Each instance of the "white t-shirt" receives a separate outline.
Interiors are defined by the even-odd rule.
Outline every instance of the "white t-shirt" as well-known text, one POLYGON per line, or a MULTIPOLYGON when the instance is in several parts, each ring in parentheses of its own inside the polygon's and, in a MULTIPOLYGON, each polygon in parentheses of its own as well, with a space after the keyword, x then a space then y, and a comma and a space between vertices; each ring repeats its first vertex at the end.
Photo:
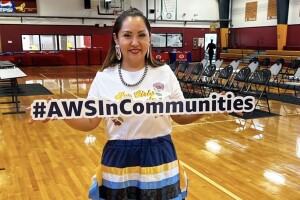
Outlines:
MULTIPOLYGON (((143 81, 139 85, 132 87, 125 86, 120 79, 118 71, 118 66, 107 68, 102 72, 98 72, 92 83, 88 96, 88 98, 92 98, 110 100, 120 100, 126 98, 130 98, 134 100, 183 99, 184 99, 179 83, 173 72, 167 64, 163 66, 154 68, 150 66, 148 67, 148 71, 143 81)), ((146 138, 153 138, 167 135, 171 133, 172 127, 170 116, 150 116, 146 115, 140 116, 122 116, 113 118, 105 117, 106 127, 106 133, 110 140, 120 139, 124 140, 128 140, 146 138)), ((140 80, 144 72, 144 68, 138 71, 132 72, 121 70, 123 78, 126 83, 133 84, 140 80)))

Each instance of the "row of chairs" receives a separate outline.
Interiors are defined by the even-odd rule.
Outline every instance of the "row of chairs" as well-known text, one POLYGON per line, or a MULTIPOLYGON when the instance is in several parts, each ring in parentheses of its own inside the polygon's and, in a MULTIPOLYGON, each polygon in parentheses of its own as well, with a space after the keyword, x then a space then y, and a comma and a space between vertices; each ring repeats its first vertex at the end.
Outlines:
MULTIPOLYGON (((222 67, 223 60, 217 60, 214 65, 210 66, 205 58, 200 62, 191 70, 189 70, 190 66, 189 62, 181 63, 177 62, 173 63, 173 70, 184 89, 187 85, 198 81, 200 75, 205 77, 206 81, 210 81, 214 80, 213 84, 221 82, 217 79, 223 79, 222 82, 230 81, 229 77, 230 71, 228 66, 232 66, 232 74, 236 74, 241 70, 238 69, 240 62, 238 61, 232 61, 223 72, 222 67), (217 76, 221 70, 220 76, 217 76), (225 73, 227 69, 228 73, 225 73)), ((279 95, 279 89, 281 88, 285 89, 284 94, 287 89, 293 89, 296 97, 299 92, 299 77, 300 71, 299 67, 300 63, 300 60, 295 60, 283 71, 283 64, 285 63, 283 59, 279 59, 278 61, 268 68, 271 73, 271 77, 267 84, 268 91, 270 91, 270 87, 276 87, 279 95), (290 69, 294 69, 294 73, 290 73, 290 69), (279 84, 282 82, 284 84, 279 84)), ((252 60, 247 67, 250 69, 250 75, 253 75, 255 71, 265 69, 265 67, 259 64, 258 60, 252 60)), ((199 87, 201 92, 201 94, 205 96, 204 92, 203 87, 199 87)), ((200 85, 203 84, 202 82, 196 84, 200 85)), ((209 84, 210 88, 212 88, 212 84, 209 84)), ((251 78, 251 76, 248 77, 251 78)))
MULTIPOLYGON (((236 95, 240 95, 245 96, 249 95, 257 97, 257 100, 255 104, 255 108, 261 100, 265 100, 268 111, 270 113, 270 109, 267 94, 267 85, 271 77, 271 71, 266 69, 252 71, 249 67, 245 67, 235 72, 233 66, 229 65, 217 71, 215 65, 208 65, 207 67, 203 68, 197 79, 193 81, 191 80, 179 80, 183 91, 187 92, 187 97, 208 97, 211 92, 215 92, 228 91, 232 92, 236 95)), ((201 68, 201 65, 197 65, 194 69, 197 68, 201 68)), ((260 104, 260 107, 265 106, 260 104)))
MULTIPOLYGON (((294 91, 296 97, 298 96, 300 89, 299 76, 300 78, 300 60, 298 59, 292 61, 288 66, 284 67, 286 61, 282 58, 277 60, 274 64, 270 66, 270 58, 264 58, 261 63, 262 64, 259 64, 257 69, 269 69, 271 72, 271 79, 269 83, 268 84, 268 91, 270 91, 270 88, 273 87, 277 88, 277 93, 280 94, 280 88, 285 89, 283 93, 285 94, 288 89, 290 89, 294 91)), ((252 63, 259 63, 258 57, 255 57, 250 60, 249 65, 252 63)))
POLYGON ((211 65, 204 61, 196 64, 190 71, 190 65, 188 62, 180 63, 174 63, 171 67, 176 75, 179 81, 183 91, 186 93, 187 97, 208 97, 211 92, 230 91, 238 95, 249 95, 257 97, 256 107, 262 99, 266 101, 266 106, 269 113, 270 110, 267 93, 267 89, 269 85, 272 75, 271 71, 275 70, 275 65, 269 69, 258 69, 259 64, 255 61, 251 62, 248 66, 238 70, 239 61, 233 62, 223 68, 221 67, 222 63, 222 60, 219 61, 211 65))

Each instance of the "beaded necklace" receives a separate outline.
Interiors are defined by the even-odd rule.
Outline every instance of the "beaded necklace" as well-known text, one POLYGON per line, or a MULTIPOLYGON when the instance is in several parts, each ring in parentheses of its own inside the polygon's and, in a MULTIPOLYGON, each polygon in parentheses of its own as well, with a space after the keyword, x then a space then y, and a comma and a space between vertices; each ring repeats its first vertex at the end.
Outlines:
POLYGON ((133 84, 126 83, 123 78, 121 71, 121 66, 122 65, 118 64, 118 70, 119 76, 121 81, 125 86, 132 87, 139 85, 144 79, 147 73, 148 69, 148 65, 146 65, 143 75, 139 81, 133 84))

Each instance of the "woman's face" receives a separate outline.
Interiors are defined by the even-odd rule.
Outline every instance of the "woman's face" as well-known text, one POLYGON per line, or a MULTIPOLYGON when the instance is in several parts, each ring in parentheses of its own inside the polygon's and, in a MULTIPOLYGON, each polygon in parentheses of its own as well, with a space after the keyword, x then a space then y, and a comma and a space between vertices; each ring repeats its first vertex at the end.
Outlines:
POLYGON ((140 17, 131 17, 131 16, 126 18, 123 22, 122 26, 118 34, 115 38, 116 43, 119 44, 122 54, 122 56, 123 62, 127 63, 138 62, 144 62, 146 54, 150 44, 150 34, 142 18, 140 17))

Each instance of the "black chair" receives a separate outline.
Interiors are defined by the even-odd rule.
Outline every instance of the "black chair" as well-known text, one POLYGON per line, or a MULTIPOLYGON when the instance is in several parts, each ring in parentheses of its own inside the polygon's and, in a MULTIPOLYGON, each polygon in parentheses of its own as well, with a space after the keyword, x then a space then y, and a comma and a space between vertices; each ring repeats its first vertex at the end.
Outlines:
POLYGON ((279 63, 277 64, 281 63, 282 65, 282 67, 285 63, 285 59, 281 58, 280 58, 276 60, 276 63, 279 63))
POLYGON ((200 77, 202 73, 204 68, 202 63, 201 62, 199 63, 193 67, 192 71, 190 72, 188 76, 187 75, 184 79, 180 79, 179 82, 183 91, 186 90, 189 94, 190 92, 190 87, 192 83, 196 81, 200 77))
POLYGON ((192 84, 192 91, 191 95, 197 95, 195 96, 205 97, 205 88, 207 85, 207 84, 212 82, 216 71, 216 66, 213 64, 206 66, 200 78, 192 84), (196 92, 199 90, 199 93, 196 92))
POLYGON ((286 67, 285 71, 280 73, 281 74, 281 78, 279 82, 279 84, 284 84, 285 82, 290 80, 289 76, 294 76, 299 66, 300 68, 300 60, 295 59, 297 60, 292 60, 288 67, 286 67))
POLYGON ((179 65, 179 63, 180 62, 176 61, 174 62, 169 65, 171 69, 174 73, 175 75, 177 73, 177 69, 179 65))
POLYGON ((249 64, 253 62, 259 62, 259 58, 258 57, 254 57, 249 60, 249 64))
POLYGON ((289 91, 290 89, 294 91, 294 94, 296 98, 297 98, 300 92, 300 67, 299 67, 294 74, 295 75, 288 76, 288 81, 284 83, 285 87, 283 88, 285 88, 284 95, 288 89, 289 91))
POLYGON ((189 65, 190 65, 189 62, 184 62, 179 64, 177 72, 175 74, 178 80, 184 79, 185 76, 187 76, 189 65))
MULTIPOLYGON (((229 65, 228 65, 219 72, 217 77, 215 77, 215 78, 212 82, 207 84, 207 86, 212 90, 208 90, 209 92, 218 90, 219 91, 224 87, 229 86, 230 80, 233 73, 233 67, 229 65)), ((206 96, 209 96, 209 94, 206 94, 206 96)))
MULTIPOLYGON (((263 69, 255 72, 249 81, 249 84, 245 90, 240 91, 240 94, 246 96, 252 96, 256 97, 255 108, 259 105, 261 107, 265 107, 267 108, 269 113, 270 113, 270 108, 268 98, 267 88, 271 77, 271 71, 267 69, 263 69), (259 104, 261 100, 262 100, 266 101, 266 105, 259 104)), ((251 112, 250 116, 252 114, 251 112)))
POLYGON ((258 70, 259 68, 259 70, 264 69, 268 69, 270 64, 271 60, 270 58, 264 58, 259 66, 258 70))
POLYGON ((228 86, 223 86, 221 90, 226 91, 230 91, 237 95, 237 94, 247 86, 248 81, 251 74, 251 69, 248 67, 244 67, 235 74, 233 79, 228 86))

